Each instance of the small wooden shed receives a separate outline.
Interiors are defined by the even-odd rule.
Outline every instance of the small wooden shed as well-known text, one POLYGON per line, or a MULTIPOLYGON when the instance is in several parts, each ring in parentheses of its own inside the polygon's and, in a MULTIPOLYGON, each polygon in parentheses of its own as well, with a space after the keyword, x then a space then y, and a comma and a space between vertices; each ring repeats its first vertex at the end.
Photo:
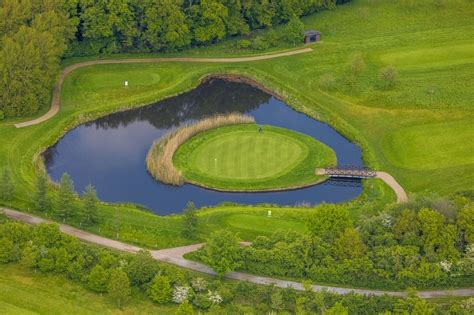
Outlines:
POLYGON ((321 35, 321 34, 319 31, 315 30, 306 30, 304 34, 304 42, 307 44, 316 42, 320 41, 321 35))

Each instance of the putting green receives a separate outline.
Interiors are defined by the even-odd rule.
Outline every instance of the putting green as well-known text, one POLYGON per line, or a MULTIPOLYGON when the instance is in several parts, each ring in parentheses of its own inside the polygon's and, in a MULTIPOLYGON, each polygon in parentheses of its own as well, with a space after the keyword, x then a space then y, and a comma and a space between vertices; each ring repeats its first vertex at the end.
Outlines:
POLYGON ((330 148, 310 137, 290 130, 269 126, 263 126, 261 133, 255 124, 244 124, 218 128, 201 133, 191 138, 178 149, 173 158, 173 162, 176 168, 180 170, 188 182, 220 190, 241 191, 275 190, 299 187, 313 184, 321 181, 323 177, 315 175, 315 169, 336 164, 335 154, 330 148))

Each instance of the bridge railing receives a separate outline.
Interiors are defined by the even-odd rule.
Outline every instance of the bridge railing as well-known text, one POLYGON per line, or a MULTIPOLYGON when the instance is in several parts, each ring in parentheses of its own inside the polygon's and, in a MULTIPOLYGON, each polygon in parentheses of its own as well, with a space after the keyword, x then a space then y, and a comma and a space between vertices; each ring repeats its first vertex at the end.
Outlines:
POLYGON ((325 168, 324 171, 326 175, 333 177, 357 178, 371 178, 376 177, 377 174, 376 171, 364 167, 358 166, 350 166, 344 165, 342 166, 325 168))

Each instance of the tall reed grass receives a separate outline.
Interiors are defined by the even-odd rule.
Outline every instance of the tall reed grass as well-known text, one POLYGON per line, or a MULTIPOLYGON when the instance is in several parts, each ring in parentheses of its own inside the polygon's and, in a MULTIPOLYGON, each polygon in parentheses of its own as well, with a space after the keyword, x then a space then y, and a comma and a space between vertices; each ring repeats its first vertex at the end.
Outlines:
POLYGON ((165 183, 179 186, 184 184, 185 180, 180 171, 175 168, 172 161, 174 153, 182 144, 195 135, 204 131, 228 125, 251 123, 255 122, 254 118, 250 116, 237 113, 232 113, 223 115, 221 114, 206 118, 193 124, 185 125, 155 141, 152 145, 147 155, 146 161, 148 172, 157 180, 165 183))

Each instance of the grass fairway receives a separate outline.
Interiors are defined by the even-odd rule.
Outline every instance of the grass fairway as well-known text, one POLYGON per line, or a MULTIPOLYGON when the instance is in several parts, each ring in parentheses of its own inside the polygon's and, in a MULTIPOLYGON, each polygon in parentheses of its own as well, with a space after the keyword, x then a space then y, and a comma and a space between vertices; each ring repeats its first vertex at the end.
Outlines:
POLYGON ((65 314, 69 315, 90 314, 174 314, 176 307, 172 305, 168 306, 157 306, 136 291, 130 303, 125 306, 122 310, 117 309, 116 305, 106 295, 101 296, 86 289, 80 284, 69 281, 62 277, 27 271, 18 265, 6 265, 0 264, 0 314, 5 315, 13 315, 22 314, 26 315, 41 314, 47 315, 52 314, 65 314))
POLYGON ((283 189, 307 185, 320 181, 323 177, 315 175, 315 168, 335 165, 336 161, 335 153, 328 147, 308 136, 288 130, 271 126, 263 126, 261 133, 258 126, 254 124, 245 124, 243 125, 227 126, 203 132, 191 138, 180 147, 175 154, 173 161, 176 167, 183 172, 184 177, 190 182, 216 189, 227 190, 262 190, 283 189))

